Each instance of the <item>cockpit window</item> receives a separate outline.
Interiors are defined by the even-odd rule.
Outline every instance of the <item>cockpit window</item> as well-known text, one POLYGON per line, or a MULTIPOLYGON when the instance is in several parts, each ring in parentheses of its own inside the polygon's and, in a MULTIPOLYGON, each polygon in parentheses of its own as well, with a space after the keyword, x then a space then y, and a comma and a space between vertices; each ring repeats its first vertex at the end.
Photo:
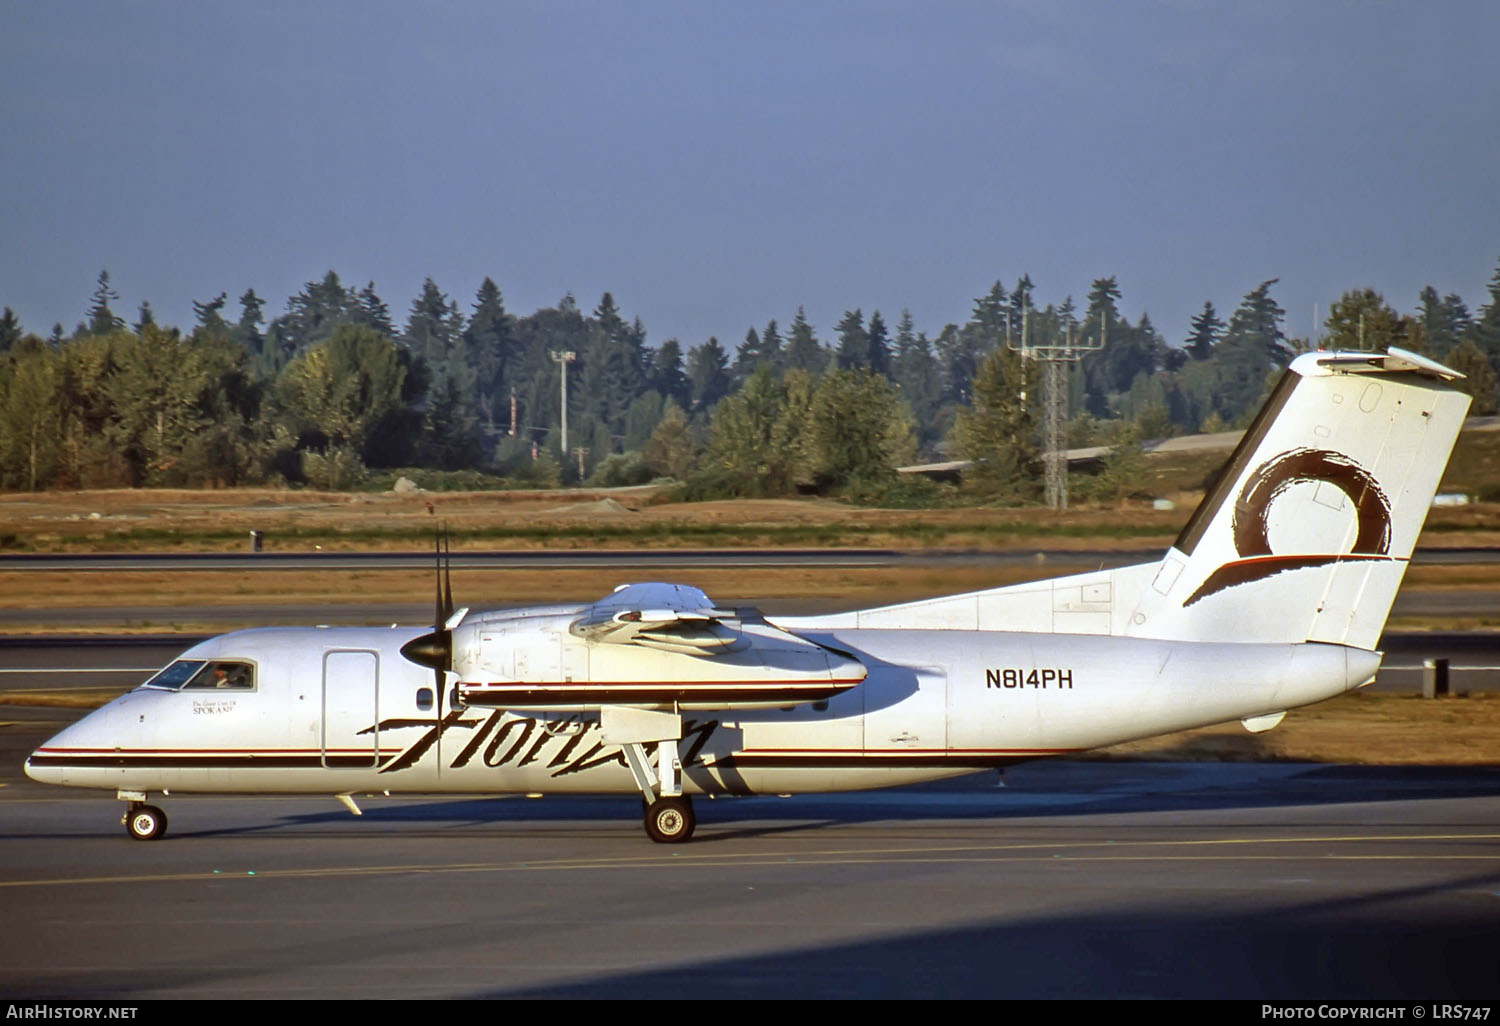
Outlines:
POLYGON ((248 662, 228 660, 178 660, 162 670, 142 686, 175 690, 204 690, 217 689, 250 690, 255 687, 255 674, 254 665, 248 662))
POLYGON ((203 668, 205 662, 201 660, 177 660, 161 670, 141 686, 175 690, 180 688, 197 672, 203 668))

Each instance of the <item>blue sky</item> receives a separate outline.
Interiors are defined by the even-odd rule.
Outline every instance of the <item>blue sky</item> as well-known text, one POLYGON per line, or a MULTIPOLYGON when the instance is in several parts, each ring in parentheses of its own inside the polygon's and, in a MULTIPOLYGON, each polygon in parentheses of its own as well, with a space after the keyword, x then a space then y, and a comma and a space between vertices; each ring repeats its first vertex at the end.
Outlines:
POLYGON ((400 323, 427 275, 468 312, 481 279, 493 276, 513 312, 528 313, 572 291, 587 309, 607 290, 660 341, 739 343, 749 325, 788 321, 802 304, 825 341, 845 308, 880 309, 892 324, 905 306, 928 334, 967 317, 973 297, 1029 272, 1042 302, 1083 297, 1092 278, 1115 274, 1132 319, 1145 312, 1174 344, 1207 299, 1225 315, 1267 277, 1298 336, 1347 288, 1370 286, 1407 312, 1423 284, 1458 293, 1477 311, 1500 258, 1500 4, 1484 1, 1040 2, 674 2, 427 0, 423 3, 244 0, 0 1, 0 299, 37 333, 82 319, 99 269, 109 268, 127 318, 148 298, 162 321, 190 326, 192 301, 254 287, 276 315, 291 294, 332 267, 351 285, 373 280, 400 323))

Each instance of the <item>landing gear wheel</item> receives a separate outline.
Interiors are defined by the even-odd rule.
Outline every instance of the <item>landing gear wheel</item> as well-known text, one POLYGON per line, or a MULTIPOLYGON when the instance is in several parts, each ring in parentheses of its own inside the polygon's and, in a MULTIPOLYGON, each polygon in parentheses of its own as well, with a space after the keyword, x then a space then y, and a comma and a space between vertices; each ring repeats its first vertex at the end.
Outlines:
POLYGON ((680 843, 691 839, 695 826, 695 819, 690 798, 686 796, 661 797, 648 806, 645 813, 645 829, 651 839, 659 843, 680 843))
POLYGON ((135 840, 154 840, 164 835, 167 828, 167 817, 162 810, 154 806, 142 804, 143 805, 132 805, 125 814, 124 821, 128 834, 135 840))

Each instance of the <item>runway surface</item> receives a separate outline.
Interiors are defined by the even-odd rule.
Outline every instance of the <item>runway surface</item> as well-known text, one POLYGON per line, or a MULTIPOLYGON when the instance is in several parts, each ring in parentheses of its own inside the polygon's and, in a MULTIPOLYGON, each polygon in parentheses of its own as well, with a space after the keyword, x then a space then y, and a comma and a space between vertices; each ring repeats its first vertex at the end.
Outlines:
POLYGON ((1500 996, 1500 771, 1245 765, 1038 763, 949 783, 863 795, 699 801, 699 837, 686 846, 654 846, 641 835, 636 799, 369 799, 356 819, 329 798, 166 798, 170 836, 144 844, 124 837, 118 801, 14 780, 13 744, 0 797, 0 902, 8 928, 0 934, 0 993, 19 998, 475 997, 734 998, 773 997, 1172 998, 1480 1000, 1500 996))

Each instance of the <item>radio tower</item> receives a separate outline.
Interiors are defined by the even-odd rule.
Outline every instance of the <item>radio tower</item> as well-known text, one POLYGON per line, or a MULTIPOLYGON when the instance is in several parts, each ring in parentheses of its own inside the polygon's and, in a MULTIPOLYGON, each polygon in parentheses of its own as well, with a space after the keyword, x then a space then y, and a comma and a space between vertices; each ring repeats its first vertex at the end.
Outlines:
POLYGON ((1101 308, 1100 320, 1101 330, 1097 339, 1073 338, 1073 325, 1063 324, 1063 341, 1034 345, 1029 342, 1029 316, 1031 309, 1029 303, 1023 308, 1021 340, 1019 347, 1012 342, 1007 321, 1007 346, 1026 359, 1041 363, 1043 382, 1043 437, 1046 505, 1053 509, 1067 509, 1066 431, 1068 420, 1068 366, 1081 360, 1083 356, 1104 347, 1107 334, 1108 307, 1101 308))

